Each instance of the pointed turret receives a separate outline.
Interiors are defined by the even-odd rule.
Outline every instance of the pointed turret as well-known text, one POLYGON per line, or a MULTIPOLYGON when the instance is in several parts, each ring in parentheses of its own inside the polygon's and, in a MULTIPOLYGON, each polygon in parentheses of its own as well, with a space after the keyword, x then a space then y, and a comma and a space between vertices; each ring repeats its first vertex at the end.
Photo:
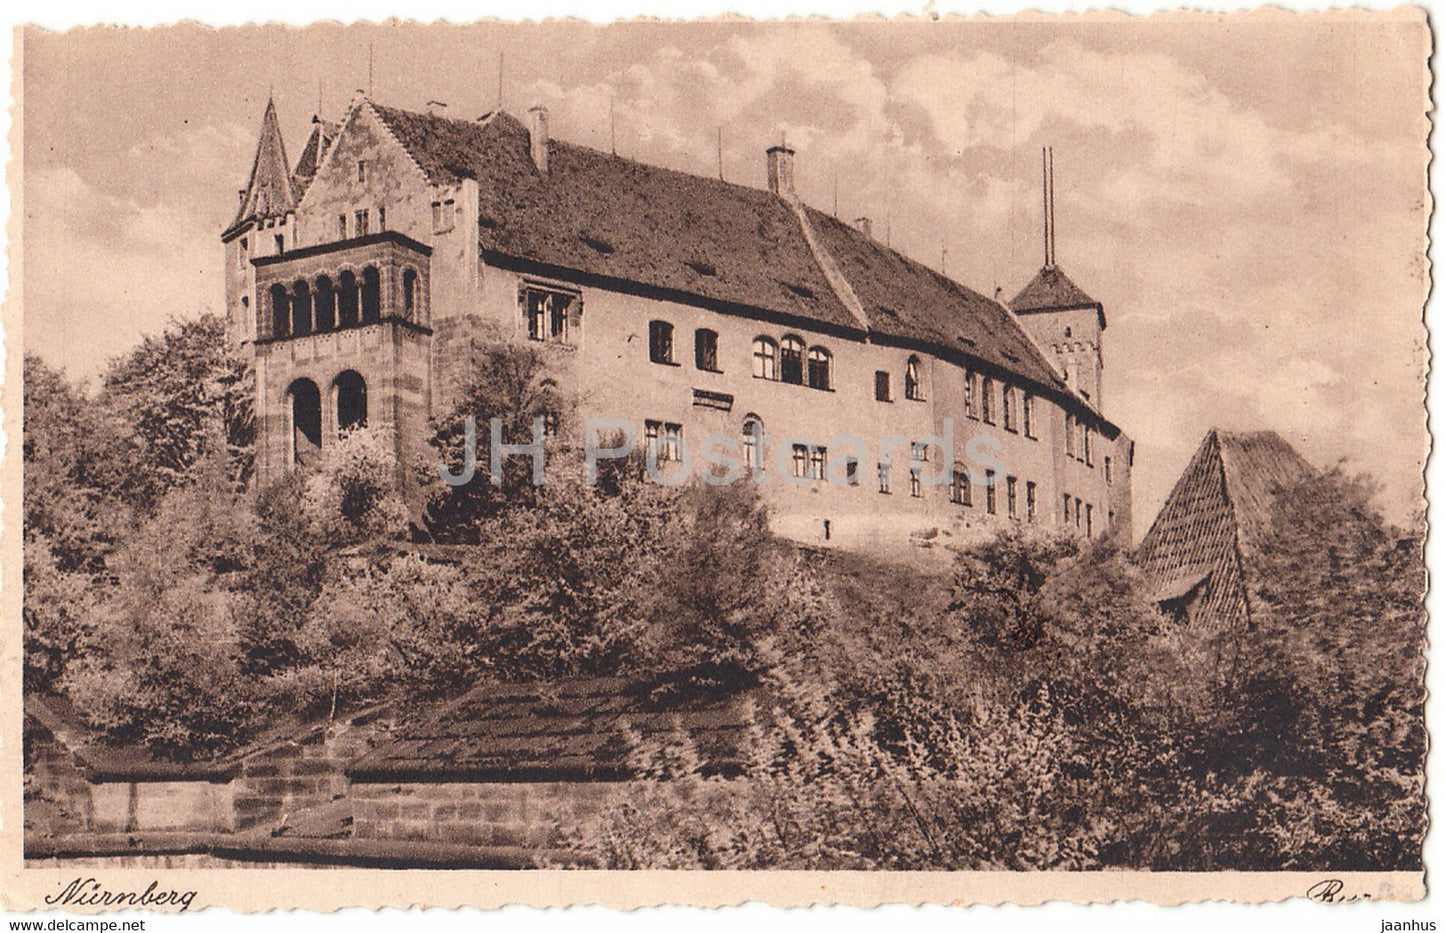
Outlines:
POLYGON ((324 120, 317 114, 312 120, 313 128, 295 168, 293 175, 296 199, 299 202, 312 182, 329 147, 336 140, 340 125, 324 120))
POLYGON ((236 227, 250 221, 283 217, 295 208, 298 200, 296 184, 290 169, 273 98, 268 103, 264 114, 256 153, 248 184, 241 197, 238 213, 231 226, 236 227))

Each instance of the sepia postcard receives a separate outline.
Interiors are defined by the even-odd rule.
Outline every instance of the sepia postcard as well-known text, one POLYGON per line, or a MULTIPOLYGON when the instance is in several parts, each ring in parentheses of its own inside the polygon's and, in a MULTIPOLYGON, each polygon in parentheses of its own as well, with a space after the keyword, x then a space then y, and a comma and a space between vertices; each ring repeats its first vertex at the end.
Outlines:
POLYGON ((916 904, 1417 902, 1426 896, 1426 413, 1431 29, 1424 9, 1368 11, 662 20, 41 28, 15 30, 5 337, 0 772, 0 910, 74 913, 530 905, 916 904))

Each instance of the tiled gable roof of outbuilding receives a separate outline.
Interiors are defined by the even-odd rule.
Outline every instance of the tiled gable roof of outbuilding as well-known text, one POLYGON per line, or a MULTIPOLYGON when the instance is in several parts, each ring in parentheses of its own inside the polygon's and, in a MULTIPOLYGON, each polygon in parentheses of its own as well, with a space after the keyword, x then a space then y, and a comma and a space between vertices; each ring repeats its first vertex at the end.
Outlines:
POLYGON ((1232 433, 1211 429, 1182 474, 1140 546, 1138 558, 1160 601, 1178 600, 1198 588, 1206 595, 1194 615, 1219 625, 1238 624, 1247 620, 1244 584, 1246 554, 1250 545, 1258 541, 1266 528, 1278 490, 1313 474, 1315 470, 1274 432, 1232 433))
MULTIPOLYGON (((829 283, 790 206, 770 192, 644 164, 555 139, 550 141, 545 178, 531 161, 528 128, 504 111, 467 122, 371 104, 377 114, 435 185, 474 179, 479 183, 480 244, 493 255, 627 283, 859 333, 863 328, 829 283)), ((1088 408, 1066 385, 1007 308, 886 247, 850 226, 810 208, 806 215, 864 308, 875 339, 919 342, 995 365, 1088 408)))

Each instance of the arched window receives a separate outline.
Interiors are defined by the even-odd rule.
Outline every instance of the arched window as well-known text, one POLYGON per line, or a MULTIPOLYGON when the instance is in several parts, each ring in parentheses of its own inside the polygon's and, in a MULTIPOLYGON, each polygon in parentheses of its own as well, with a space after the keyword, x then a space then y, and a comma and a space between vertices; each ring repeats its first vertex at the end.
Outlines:
POLYGON ((415 271, 407 268, 402 274, 403 308, 409 319, 416 310, 418 277, 415 271))
POLYGON ((764 430, 762 419, 758 415, 750 413, 743 419, 741 438, 744 470, 750 473, 762 468, 763 461, 762 454, 762 441, 764 430))
POLYGON ((778 377, 778 349, 776 343, 768 337, 760 336, 753 340, 753 377, 776 381, 778 377))
POLYGON ((801 385, 804 381, 804 368, 803 364, 806 345, 800 338, 791 335, 783 338, 780 347, 780 377, 783 382, 801 385))
POLYGON ((292 333, 296 335, 304 335, 312 333, 312 300, 309 287, 305 281, 296 281, 293 287, 293 296, 291 313, 292 327, 292 333))
POLYGON ((341 328, 355 326, 358 322, 358 291, 356 277, 351 271, 344 271, 340 277, 337 298, 337 326, 341 328))
POLYGON ((811 387, 817 389, 828 390, 832 389, 831 370, 831 354, 826 349, 815 346, 808 350, 807 357, 807 384, 811 387))
POLYGON ((919 357, 911 356, 907 362, 905 370, 905 395, 908 400, 924 400, 921 378, 921 363, 919 357))
POLYGON ((329 277, 323 276, 317 279, 313 301, 314 315, 314 329, 318 332, 326 332, 336 328, 336 294, 332 283, 329 277))
POLYGON ((272 337, 279 338, 288 336, 290 332, 289 326, 290 320, 289 297, 284 285, 276 284, 270 287, 270 296, 272 311, 272 337))
POLYGON ((292 461, 298 464, 307 464, 313 462, 321 446, 321 409, 319 388, 310 379, 298 379, 289 386, 287 393, 290 401, 292 432, 292 461))
POLYGON ((355 371, 347 370, 338 375, 334 384, 338 430, 343 431, 366 424, 367 412, 367 389, 363 377, 355 371))
POLYGON ((673 348, 673 325, 665 321, 655 320, 649 323, 649 351, 650 359, 653 363, 670 364, 674 363, 673 348))
POLYGON ((361 324, 377 323, 380 319, 381 307, 380 280, 378 269, 369 265, 363 272, 361 291, 361 324))

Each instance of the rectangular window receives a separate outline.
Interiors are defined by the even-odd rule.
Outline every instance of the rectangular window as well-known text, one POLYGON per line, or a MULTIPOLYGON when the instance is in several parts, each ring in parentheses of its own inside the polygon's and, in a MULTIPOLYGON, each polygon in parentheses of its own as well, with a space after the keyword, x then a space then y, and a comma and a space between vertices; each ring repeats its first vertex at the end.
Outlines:
POLYGON ((1034 420, 1034 397, 1025 391, 1022 398, 1022 409, 1023 431, 1024 435, 1031 439, 1036 439, 1034 420))
POLYGON ((1106 484, 1112 484, 1112 461, 1110 456, 1104 456, 1104 472, 1106 484))
POLYGON ((1002 390, 1003 412, 1003 421, 1005 430, 1016 433, 1018 432, 1015 408, 1015 396, 1013 387, 1005 384, 1002 390))
POLYGON ((527 323, 528 339, 536 341, 567 343, 569 337, 570 321, 578 296, 572 293, 534 286, 524 286, 521 290, 521 300, 527 323))
POLYGON ((239 249, 238 254, 239 266, 242 271, 246 270, 247 262, 248 241, 246 237, 242 237, 239 242, 239 249))
POLYGON ((360 183, 365 183, 367 179, 367 164, 365 160, 359 160, 357 163, 357 181, 360 183))
POLYGON ((1066 527, 1070 522, 1071 496, 1068 494, 1063 494, 1063 523, 1066 527))
POLYGON ((1006 479, 1006 491, 1008 516, 1013 519, 1019 518, 1018 507, 1018 482, 1016 477, 1008 476, 1006 479))
POLYGON ((891 376, 889 372, 885 371, 875 371, 875 400, 880 401, 888 402, 892 401, 891 390, 891 376))
POLYGON ((807 478, 809 469, 809 450, 806 445, 796 444, 792 447, 791 457, 792 475, 796 478, 807 478))
POLYGON ((1094 430, 1091 426, 1086 426, 1084 433, 1084 459, 1087 466, 1092 467, 1094 466, 1093 444, 1094 430))
POLYGON ((856 486, 860 484, 859 471, 859 460, 855 457, 848 457, 845 461, 845 480, 847 485, 852 486, 856 486))
POLYGON ((433 233, 444 233, 450 231, 453 225, 454 201, 449 200, 444 202, 432 202, 433 228, 433 233))
POLYGON ((369 234, 369 220, 370 212, 366 209, 355 211, 355 234, 358 238, 369 234))
POLYGON ((993 390, 994 384, 991 378, 985 377, 982 381, 982 396, 981 400, 982 420, 988 424, 995 424, 995 419, 993 408, 993 390))
POLYGON ((986 512, 991 515, 997 514, 997 493, 996 472, 992 470, 987 470, 985 475, 986 495, 986 512))
POLYGON ((956 468, 953 472, 950 494, 951 501, 962 506, 972 506, 972 489, 970 480, 966 469, 956 468))
POLYGON ((1065 427, 1065 439, 1066 455, 1070 457, 1075 457, 1075 427, 1074 416, 1067 413, 1065 427))
POLYGON ((890 465, 880 462, 877 466, 879 486, 879 492, 882 494, 890 494, 891 488, 890 465))
POLYGON ((910 496, 914 498, 922 498, 922 485, 919 470, 916 466, 910 469, 910 496))
POLYGON ((1085 508, 1086 514, 1086 533, 1087 537, 1092 539, 1094 535, 1093 526, 1093 513, 1092 504, 1086 504, 1085 508))
POLYGON ((346 214, 339 214, 337 220, 338 237, 343 240, 347 238, 347 234, 348 226, 346 214))
POLYGON ((655 458, 656 463, 673 462, 681 460, 681 441, 682 425, 649 420, 645 424, 645 433, 648 456, 655 458))
POLYGON ((284 254, 284 234, 274 234, 275 252, 277 256, 284 254))
POLYGON ((378 231, 384 231, 387 229, 386 224, 386 211, 385 206, 378 205, 377 209, 378 225, 378 231))
POLYGON ((717 350, 718 336, 716 332, 705 329, 698 329, 695 333, 695 361, 697 369, 712 372, 718 372, 717 357, 717 350))
POLYGON ((1026 518, 1029 523, 1034 523, 1037 518, 1037 487, 1036 483, 1032 481, 1027 481, 1025 487, 1025 496, 1026 518))
POLYGON ((812 447, 810 451, 810 466, 809 477, 814 480, 822 480, 826 478, 827 460, 827 449, 822 447, 812 447))
POLYGON ((654 320, 649 323, 649 357, 652 363, 669 364, 674 364, 673 351, 673 326, 666 321, 654 320))
POLYGON ((978 385, 978 374, 968 369, 964 377, 964 405, 965 415, 969 418, 975 420, 979 418, 977 397, 978 385))

